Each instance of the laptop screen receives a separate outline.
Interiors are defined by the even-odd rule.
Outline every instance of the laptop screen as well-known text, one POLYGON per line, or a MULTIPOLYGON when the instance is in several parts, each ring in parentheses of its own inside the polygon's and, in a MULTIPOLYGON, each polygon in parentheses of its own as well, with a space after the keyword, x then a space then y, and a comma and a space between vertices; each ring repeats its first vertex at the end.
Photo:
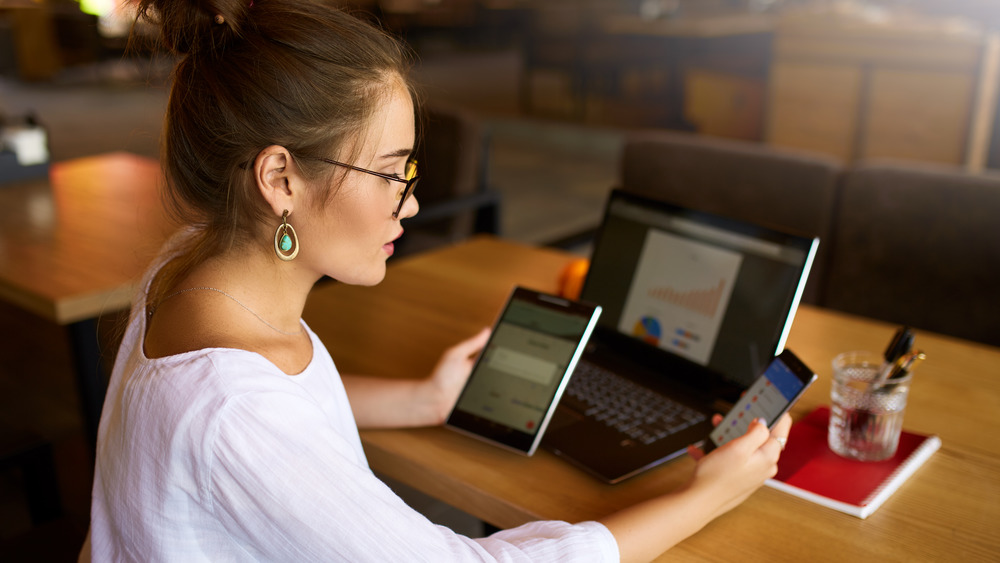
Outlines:
POLYGON ((594 246, 590 269, 580 298, 604 306, 599 325, 712 370, 730 382, 748 387, 775 355, 782 351, 819 239, 792 234, 704 212, 687 209, 613 189, 594 246))

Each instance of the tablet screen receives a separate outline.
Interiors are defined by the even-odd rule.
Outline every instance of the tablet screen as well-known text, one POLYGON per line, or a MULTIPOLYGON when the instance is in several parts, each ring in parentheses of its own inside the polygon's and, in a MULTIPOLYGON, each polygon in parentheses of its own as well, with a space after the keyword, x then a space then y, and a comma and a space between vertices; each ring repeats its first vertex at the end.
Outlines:
POLYGON ((528 454, 534 451, 600 312, 600 307, 567 300, 517 287, 509 299, 473 369, 472 373, 448 420, 447 425, 528 454))

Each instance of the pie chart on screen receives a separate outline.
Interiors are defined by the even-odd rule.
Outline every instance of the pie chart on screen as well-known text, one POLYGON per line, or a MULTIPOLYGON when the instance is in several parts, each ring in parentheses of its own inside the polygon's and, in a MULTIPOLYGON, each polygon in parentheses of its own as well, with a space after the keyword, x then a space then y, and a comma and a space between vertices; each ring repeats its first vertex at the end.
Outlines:
POLYGON ((633 328, 633 335, 652 345, 658 345, 662 336, 662 330, 660 322, 656 318, 649 316, 642 316, 636 323, 633 328))

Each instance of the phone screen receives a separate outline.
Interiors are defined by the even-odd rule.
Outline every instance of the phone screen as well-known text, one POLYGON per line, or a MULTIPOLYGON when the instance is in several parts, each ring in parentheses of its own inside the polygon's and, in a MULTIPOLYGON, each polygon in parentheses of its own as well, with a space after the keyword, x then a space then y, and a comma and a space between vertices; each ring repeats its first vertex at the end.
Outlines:
POLYGON ((525 452, 533 451, 562 391, 600 312, 600 308, 523 289, 516 288, 495 325, 489 341, 481 353, 448 421, 449 425, 525 452))
POLYGON ((816 375, 789 351, 785 350, 773 360, 766 370, 747 390, 718 426, 709 435, 714 446, 720 446, 745 433, 751 421, 758 418, 766 419, 769 428, 785 413, 812 382, 816 380, 816 375))

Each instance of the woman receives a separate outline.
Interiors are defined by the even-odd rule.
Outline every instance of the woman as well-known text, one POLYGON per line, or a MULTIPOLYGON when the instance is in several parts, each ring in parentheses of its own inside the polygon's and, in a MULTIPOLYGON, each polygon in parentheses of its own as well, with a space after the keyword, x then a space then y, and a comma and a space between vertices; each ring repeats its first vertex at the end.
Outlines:
POLYGON ((488 333, 484 331, 446 351, 432 374, 422 380, 341 376, 323 345, 300 318, 310 288, 325 274, 344 283, 374 285, 384 278, 386 261, 403 231, 399 220, 417 214, 415 165, 409 160, 414 148, 414 99, 406 78, 407 61, 399 45, 382 32, 334 8, 308 0, 142 0, 140 14, 159 21, 167 44, 180 55, 166 116, 163 161, 174 206, 189 226, 172 239, 147 273, 116 362, 101 421, 93 495, 91 533, 82 555, 96 560, 446 561, 451 560, 649 560, 743 500, 772 475, 790 422, 785 417, 772 433, 755 423, 747 435, 701 459, 688 486, 592 523, 537 522, 477 540, 460 536, 412 511, 369 471, 357 428, 440 425, 452 406, 488 333))

